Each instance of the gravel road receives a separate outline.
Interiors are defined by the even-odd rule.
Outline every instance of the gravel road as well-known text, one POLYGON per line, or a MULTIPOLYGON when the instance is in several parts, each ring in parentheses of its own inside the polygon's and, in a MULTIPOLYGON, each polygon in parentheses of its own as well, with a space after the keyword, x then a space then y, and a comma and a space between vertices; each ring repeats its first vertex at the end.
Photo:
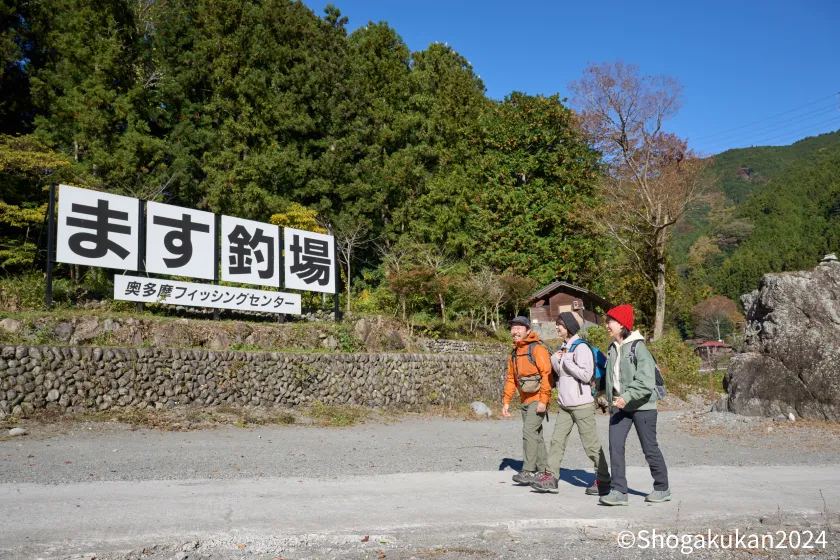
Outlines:
MULTIPOLYGON (((533 494, 526 488, 515 494, 498 494, 497 488, 513 488, 509 478, 521 458, 521 425, 518 419, 469 421, 435 418, 415 418, 335 429, 309 426, 232 427, 187 432, 138 429, 115 423, 74 423, 57 436, 53 426, 28 425, 29 435, 0 441, 0 495, 7 527, 15 529, 12 542, 0 540, 0 557, 152 559, 239 558, 530 558, 671 557, 673 550, 620 550, 615 537, 621 527, 638 528, 646 512, 654 511, 653 526, 680 522, 680 506, 688 531, 689 505, 696 516, 702 514, 704 500, 716 504, 696 521, 722 532, 743 528, 828 530, 827 547, 820 557, 840 558, 840 500, 840 426, 813 422, 777 422, 715 412, 661 412, 658 437, 667 461, 686 494, 659 510, 648 509, 637 495, 631 508, 598 508, 593 500, 578 494, 593 476, 574 431, 563 464, 565 485, 559 497, 533 494), (264 506, 266 487, 278 520, 288 513, 281 504, 303 508, 308 495, 324 515, 303 509, 298 522, 264 526, 251 509, 264 506), (132 526, 131 513, 147 524, 157 504, 170 513, 184 507, 185 524, 166 532, 132 526), (89 523, 113 517, 115 532, 72 531, 67 521, 76 515, 89 523), (368 541, 338 528, 366 518, 373 520, 368 541), (412 500, 426 500, 423 510, 409 516, 412 500), (750 467, 762 467, 761 476, 751 481, 750 467), (47 529, 52 515, 58 525, 52 536, 47 529), (217 523, 236 530, 210 531, 217 523), (377 524, 391 532, 376 536, 377 524), (782 500, 775 495, 789 483, 782 500), (566 504, 560 510, 543 504, 566 504), (321 528, 320 518, 334 520, 321 528), (26 532, 30 518, 34 533, 26 532)), ((631 469, 631 488, 648 493, 651 480, 643 468, 631 469)), ((646 465, 636 437, 628 438, 628 463, 633 468, 646 465)), ((745 558, 745 552, 694 550, 692 557, 745 558)), ((596 418, 602 441, 606 442, 607 418, 596 418)))

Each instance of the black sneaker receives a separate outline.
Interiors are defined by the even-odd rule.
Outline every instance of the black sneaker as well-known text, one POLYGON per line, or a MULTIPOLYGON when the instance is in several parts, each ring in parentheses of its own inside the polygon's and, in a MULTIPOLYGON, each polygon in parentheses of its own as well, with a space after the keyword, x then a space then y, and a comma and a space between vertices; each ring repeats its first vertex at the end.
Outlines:
POLYGON ((540 476, 536 471, 521 471, 511 478, 516 483, 524 485, 528 485, 539 480, 540 476))

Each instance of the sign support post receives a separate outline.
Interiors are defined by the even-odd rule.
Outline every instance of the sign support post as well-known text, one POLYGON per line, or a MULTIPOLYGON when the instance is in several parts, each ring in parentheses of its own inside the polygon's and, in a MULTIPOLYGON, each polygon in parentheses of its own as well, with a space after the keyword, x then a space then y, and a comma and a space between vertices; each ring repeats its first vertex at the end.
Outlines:
POLYGON ((46 286, 45 303, 48 310, 52 308, 53 302, 53 263, 54 259, 53 252, 55 244, 55 209, 56 187, 54 183, 51 183, 49 189, 48 214, 48 234, 46 260, 46 286))
POLYGON ((340 280, 341 270, 339 266, 338 251, 337 242, 335 237, 333 237, 334 260, 335 280, 334 307, 334 321, 339 322, 341 318, 339 295, 340 293, 340 280))
MULTIPOLYGON (((145 258, 146 246, 145 231, 146 227, 145 220, 145 200, 139 200, 138 229, 138 271, 137 269, 138 275, 142 275, 145 271, 145 258)), ((144 302, 135 302, 135 310, 138 314, 144 311, 144 302)))
MULTIPOLYGON (((214 274, 213 285, 219 285, 219 267, 224 265, 221 263, 220 244, 220 238, 221 232, 220 219, 219 215, 214 215, 214 227, 215 231, 214 240, 214 274)), ((213 320, 218 321, 220 320, 220 308, 213 308, 213 320)))

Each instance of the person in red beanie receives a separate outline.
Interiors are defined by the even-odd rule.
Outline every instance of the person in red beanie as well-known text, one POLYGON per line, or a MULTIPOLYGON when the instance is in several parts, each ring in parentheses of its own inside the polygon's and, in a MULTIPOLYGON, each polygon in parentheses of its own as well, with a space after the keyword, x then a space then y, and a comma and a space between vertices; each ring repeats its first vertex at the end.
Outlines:
POLYGON ((654 482, 653 492, 646 496, 645 501, 656 503, 671 501, 671 496, 666 463, 658 445, 656 433, 657 413, 657 394, 655 390, 655 360, 645 345, 643 336, 637 331, 633 331, 634 321, 634 311, 631 305, 621 305, 607 312, 606 327, 613 341, 609 348, 605 376, 605 388, 610 405, 609 446, 612 480, 611 492, 599 500, 606 505, 628 505, 628 490, 626 477, 625 446, 630 427, 634 426, 654 482))

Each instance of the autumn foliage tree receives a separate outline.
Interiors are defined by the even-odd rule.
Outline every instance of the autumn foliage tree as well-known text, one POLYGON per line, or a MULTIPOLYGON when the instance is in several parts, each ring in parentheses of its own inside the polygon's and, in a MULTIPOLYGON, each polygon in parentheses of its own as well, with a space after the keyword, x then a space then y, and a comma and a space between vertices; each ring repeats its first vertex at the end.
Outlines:
POLYGON ((599 191, 605 204, 597 207, 593 214, 594 222, 629 255, 637 270, 647 281, 655 293, 654 340, 662 336, 665 318, 667 249, 670 232, 686 211, 701 200, 708 184, 702 172, 706 162, 689 149, 685 140, 663 130, 664 123, 679 111, 682 86, 673 78, 644 76, 636 65, 619 62, 588 66, 581 78, 570 85, 582 127, 603 156, 604 172, 599 191))
POLYGON ((740 313, 735 302, 725 296, 714 296, 692 307, 691 312, 696 334, 701 337, 714 340, 725 337, 733 332, 738 324, 744 321, 744 317, 740 313))

